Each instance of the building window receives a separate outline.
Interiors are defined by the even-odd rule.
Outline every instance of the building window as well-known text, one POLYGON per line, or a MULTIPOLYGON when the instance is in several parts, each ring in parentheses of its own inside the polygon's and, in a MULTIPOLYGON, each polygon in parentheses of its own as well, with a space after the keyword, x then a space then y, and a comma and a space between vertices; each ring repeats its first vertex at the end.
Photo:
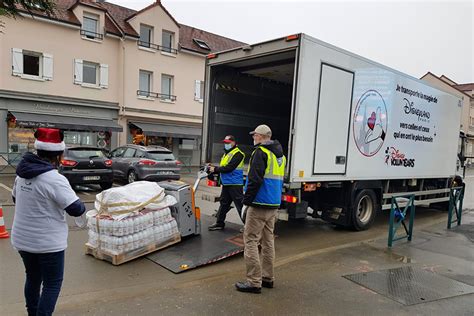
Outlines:
POLYGON ((197 148, 196 144, 196 140, 194 139, 179 139, 179 149, 182 150, 196 150, 197 148))
POLYGON ((110 150, 111 142, 111 133, 106 131, 91 132, 64 130, 64 141, 66 145, 83 146, 90 146, 97 147, 105 149, 110 150))
POLYGON ((211 50, 207 43, 204 41, 197 39, 193 39, 194 42, 201 48, 207 50, 211 50))
POLYGON ((88 61, 84 61, 80 59, 74 59, 74 83, 80 85, 87 87, 108 88, 108 64, 101 64, 88 61))
POLYGON ((98 39, 102 40, 103 39, 103 35, 99 33, 99 17, 94 15, 88 15, 90 14, 83 16, 83 23, 81 31, 81 35, 82 35, 89 39, 98 39))
POLYGON ((24 50, 17 48, 12 48, 12 75, 21 77, 26 79, 45 80, 52 80, 53 76, 53 55, 24 50))
POLYGON ((24 52, 23 55, 23 73, 27 75, 38 76, 40 76, 40 66, 41 54, 29 52, 24 52))
POLYGON ((204 81, 196 80, 195 83, 195 96, 194 98, 196 101, 203 102, 204 90, 204 81))
POLYGON ((162 34, 162 49, 163 51, 171 53, 173 50, 173 44, 174 34, 170 32, 166 31, 163 31, 162 34))
POLYGON ((470 117, 470 126, 474 126, 474 117, 470 117))
POLYGON ((153 27, 141 24, 140 27, 140 33, 139 46, 146 47, 150 48, 153 43, 153 27))
POLYGON ((177 97, 173 96, 173 77, 168 75, 163 74, 161 80, 161 96, 160 96, 162 100, 171 101, 175 101, 177 97))
POLYGON ((93 85, 97 85, 98 83, 98 71, 99 65, 94 63, 88 62, 83 62, 83 83, 91 84, 93 85))
POLYGON ((143 96, 150 97, 151 95, 152 79, 153 73, 148 71, 140 70, 139 73, 139 90, 138 94, 139 96, 143 96))

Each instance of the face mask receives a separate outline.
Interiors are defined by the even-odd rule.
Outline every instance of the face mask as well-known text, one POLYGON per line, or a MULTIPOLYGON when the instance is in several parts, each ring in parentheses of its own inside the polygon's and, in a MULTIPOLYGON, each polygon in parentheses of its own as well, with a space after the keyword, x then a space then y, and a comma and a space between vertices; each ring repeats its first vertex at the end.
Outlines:
POLYGON ((226 150, 230 150, 232 148, 232 144, 224 144, 225 151, 226 150))

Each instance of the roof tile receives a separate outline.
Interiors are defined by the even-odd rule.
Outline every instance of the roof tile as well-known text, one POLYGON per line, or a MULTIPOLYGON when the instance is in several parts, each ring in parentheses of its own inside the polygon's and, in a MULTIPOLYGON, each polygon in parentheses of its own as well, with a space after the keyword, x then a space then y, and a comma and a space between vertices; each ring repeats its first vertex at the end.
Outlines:
POLYGON ((195 28, 187 25, 179 24, 163 6, 159 0, 151 5, 139 11, 127 8, 122 6, 107 2, 97 2, 94 0, 55 0, 56 4, 53 16, 49 16, 44 12, 40 10, 31 10, 32 14, 80 26, 81 23, 72 11, 74 7, 81 4, 103 10, 107 12, 105 23, 105 29, 107 33, 115 34, 119 36, 123 34, 134 37, 139 37, 139 35, 130 25, 127 20, 143 11, 159 5, 180 28, 179 33, 179 42, 181 48, 203 54, 225 50, 245 45, 245 43, 234 40, 195 28), (210 47, 211 51, 201 48, 195 43, 194 39, 202 40, 210 47))
POLYGON ((245 43, 231 39, 198 29, 197 28, 181 24, 179 35, 179 41, 182 48, 203 54, 207 54, 213 52, 221 51, 246 45, 245 43), (210 47, 211 51, 204 49, 197 45, 193 39, 196 39, 204 41, 210 47))

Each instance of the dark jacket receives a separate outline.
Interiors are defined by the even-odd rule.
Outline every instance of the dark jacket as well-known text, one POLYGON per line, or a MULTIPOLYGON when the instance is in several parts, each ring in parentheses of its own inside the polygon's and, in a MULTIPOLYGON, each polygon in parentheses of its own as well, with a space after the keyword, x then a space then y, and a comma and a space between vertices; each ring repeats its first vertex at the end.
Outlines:
MULTIPOLYGON (((56 169, 51 163, 42 159, 38 156, 32 153, 27 152, 22 158, 16 169, 16 174, 20 177, 26 179, 31 179, 49 171, 56 169)), ((84 213, 86 209, 84 204, 79 199, 64 209, 69 215, 74 216, 80 216, 84 213)), ((12 197, 14 203, 15 201, 15 197, 12 197)))
POLYGON ((247 183, 246 190, 244 194, 243 204, 245 205, 258 207, 259 208, 276 208, 274 207, 267 207, 260 205, 254 205, 253 202, 257 194, 264 179, 265 171, 267 164, 267 154, 257 147, 262 146, 274 153, 277 158, 283 157, 283 150, 281 145, 278 140, 272 140, 266 143, 260 144, 255 146, 256 150, 250 160, 249 173, 247 177, 247 183))
POLYGON ((16 169, 16 174, 20 177, 26 179, 31 179, 46 172, 50 171, 55 169, 52 164, 42 159, 33 153, 27 152, 22 158, 16 169))

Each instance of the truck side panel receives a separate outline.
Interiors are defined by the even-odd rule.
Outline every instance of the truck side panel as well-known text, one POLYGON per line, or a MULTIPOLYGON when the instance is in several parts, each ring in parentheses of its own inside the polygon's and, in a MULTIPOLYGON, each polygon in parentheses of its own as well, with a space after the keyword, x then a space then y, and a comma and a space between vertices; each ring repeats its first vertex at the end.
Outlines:
MULTIPOLYGON (((290 172, 290 182, 363 180, 382 179, 447 178, 455 174, 457 146, 461 111, 461 103, 459 99, 445 92, 433 88, 419 81, 367 60, 335 48, 304 35, 301 41, 293 147, 290 172), (326 110, 318 109, 319 106, 333 106, 320 95, 320 78, 325 64, 355 73, 351 115, 346 117, 346 123, 341 121, 339 108, 326 110), (345 174, 315 174, 318 170, 318 158, 323 157, 323 161, 336 161, 340 153, 328 150, 331 144, 339 145, 340 129, 345 130, 349 126, 348 149, 345 174), (336 124, 319 128, 317 113, 324 113, 325 117, 336 117, 336 124), (324 142, 323 146, 318 146, 318 142, 324 142), (326 157, 330 153, 333 157, 326 157)), ((341 166, 337 165, 333 173, 340 173, 341 166)))

